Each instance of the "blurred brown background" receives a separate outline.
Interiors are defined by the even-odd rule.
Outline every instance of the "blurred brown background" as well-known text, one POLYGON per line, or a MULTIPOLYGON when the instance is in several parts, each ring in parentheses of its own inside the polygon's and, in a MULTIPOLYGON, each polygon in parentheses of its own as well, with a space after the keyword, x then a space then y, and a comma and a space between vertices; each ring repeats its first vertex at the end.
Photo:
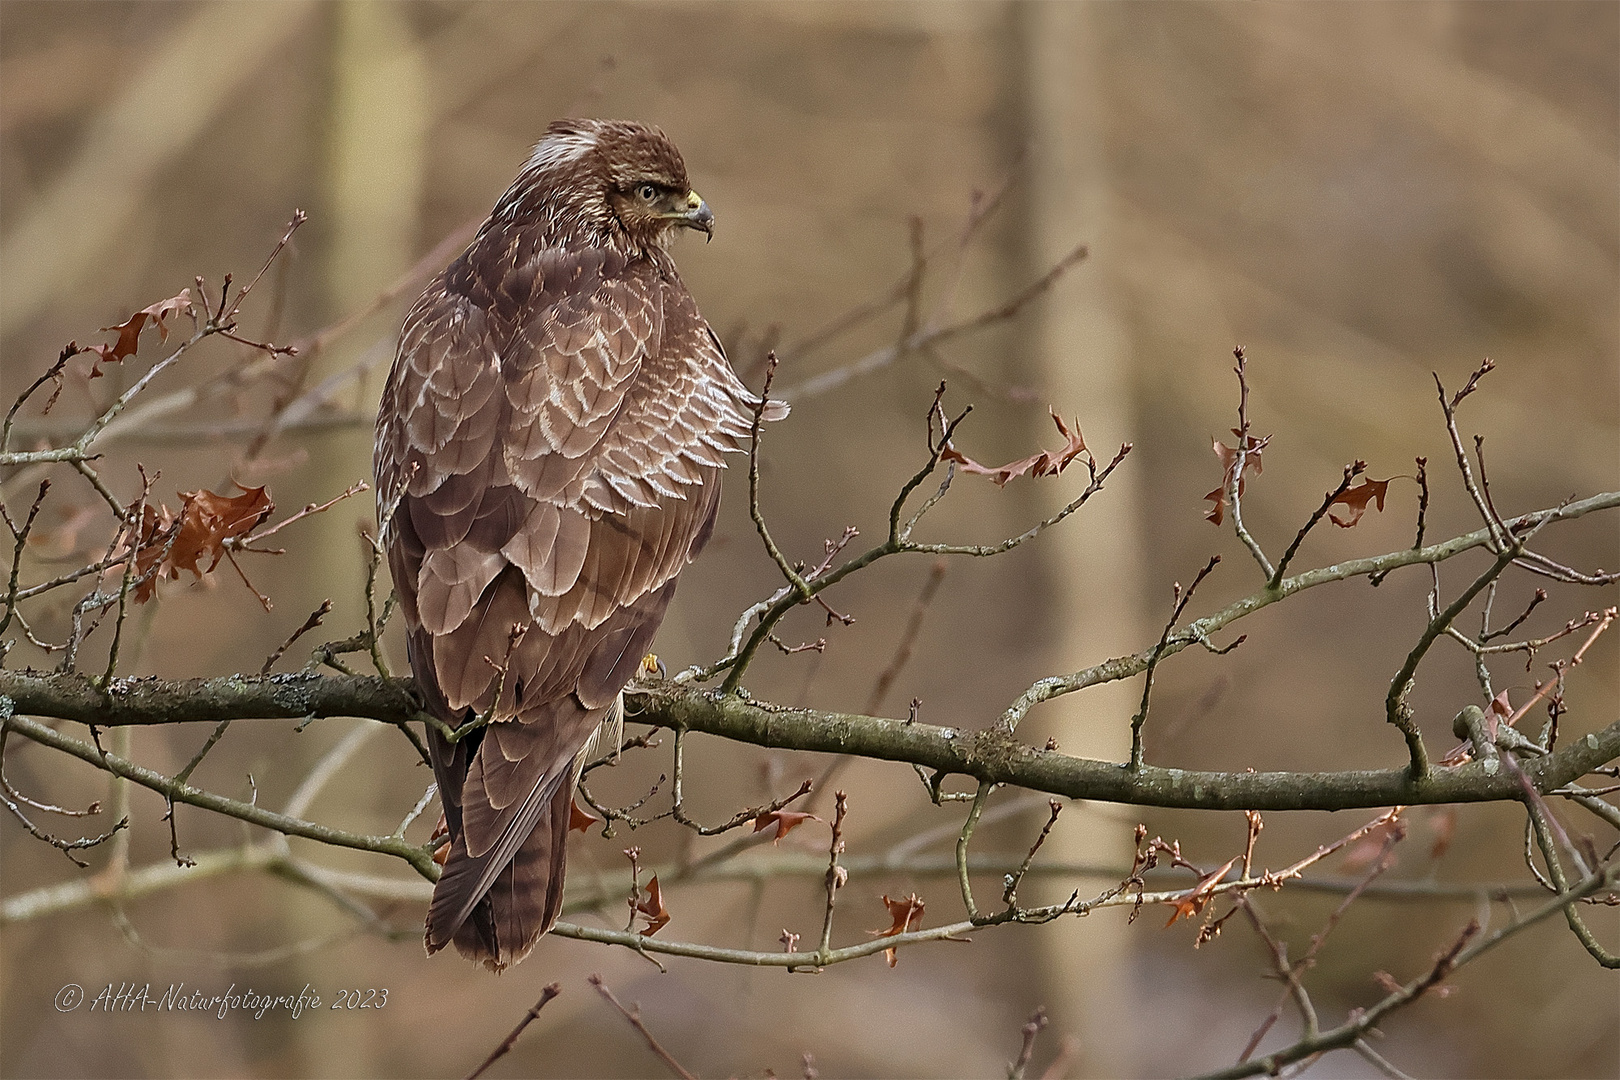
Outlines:
MULTIPOLYGON (((35 3, 0 4, 0 364, 11 395, 61 349, 206 275, 253 273, 296 206, 311 213, 284 272, 250 306, 244 328, 289 341, 362 307, 454 229, 487 213, 550 118, 572 114, 634 117, 664 126, 720 220, 714 243, 679 245, 681 271, 751 382, 765 341, 796 342, 905 275, 910 215, 947 246, 976 192, 1012 186, 967 262, 955 309, 968 314, 1001 303, 1078 242, 1091 256, 1018 320, 804 398, 766 442, 764 506, 784 550, 810 560, 849 523, 875 536, 893 493, 922 457, 922 418, 938 379, 977 411, 957 443, 983 461, 1054 443, 1045 405, 1079 419, 1098 453, 1135 442, 1120 479, 1068 526, 1002 559, 953 563, 885 712, 919 696, 929 722, 981 728, 1032 680, 1151 643, 1178 582, 1218 551, 1227 559, 1193 604, 1200 612, 1259 587, 1253 564, 1200 514, 1220 471, 1208 445, 1234 422, 1233 344, 1249 348, 1256 431, 1275 435, 1246 505, 1249 525, 1275 555, 1353 457, 1383 478, 1430 458, 1432 538, 1477 527, 1451 465, 1429 371, 1456 387, 1485 355, 1500 366, 1464 411, 1464 431, 1486 433, 1497 505, 1515 512, 1614 487, 1620 468, 1617 308, 1620 8, 1611 3, 1378 5, 35 3)), ((0 1066, 6 1076, 398 1076, 462 1074, 496 1044, 549 981, 565 986, 495 1075, 654 1076, 660 1066, 582 979, 598 970, 686 1066, 703 1075, 795 1075, 808 1051, 823 1076, 1001 1076, 1036 1003, 1054 1013, 1038 1064, 1069 1034, 1081 1040, 1069 1075, 1168 1075, 1230 1063, 1276 998, 1259 945, 1238 925, 1195 954, 1191 929, 1113 912, 1039 929, 1007 929, 805 977, 669 960, 667 975, 636 955, 554 938, 504 978, 361 933, 331 903, 276 880, 220 876, 126 905, 133 939, 97 907, 4 926, 0 1066), (58 1013, 51 998, 68 981, 95 991, 110 981, 289 990, 389 987, 385 1011, 229 1018, 58 1013)), ((1422 625, 1426 573, 1318 590, 1243 623, 1249 642, 1226 658, 1187 653, 1161 669, 1147 748, 1163 764, 1227 769, 1386 767, 1403 757, 1381 717, 1386 684, 1422 625)), ((1620 1068, 1620 1010, 1613 980, 1550 922, 1460 974, 1451 998, 1425 1001, 1390 1023, 1380 1052, 1420 1076, 1601 1076, 1620 1068)), ((268 615, 223 571, 214 587, 168 586, 132 669, 173 677, 251 670, 326 596, 334 639, 361 626, 359 522, 373 510, 360 499, 283 534, 291 553, 250 568, 277 605, 268 615)), ((278 384, 222 392, 116 446, 106 473, 131 496, 136 459, 162 471, 159 496, 239 478, 293 509, 370 474, 371 411, 382 369, 335 392, 327 428, 285 434, 249 463, 240 438, 198 430, 263 414, 278 384)), ((860 710, 930 569, 892 559, 831 594, 849 628, 801 614, 783 636, 830 639, 826 655, 764 656, 748 680, 759 697, 860 710)), ((1311 978, 1327 1019, 1377 999, 1374 969, 1410 978, 1474 911, 1474 904, 1363 901, 1350 911, 1311 978)), ((734 469, 718 539, 685 580, 658 646, 671 671, 720 654, 735 614, 775 586, 734 469)), ((809 878, 673 890, 670 936, 767 948, 782 926, 813 935, 821 888, 809 878)), ((275 807, 355 721, 323 721, 298 734, 268 721, 233 728, 194 780, 275 807)), ((1214 865, 1237 850, 1241 817, 1077 806, 1064 816, 1049 855, 1125 865, 1136 820, 1214 865)), ((309 812, 360 830, 391 831, 428 782, 396 735, 371 740, 309 812)), ((1452 851, 1434 863, 1421 816, 1395 875, 1453 881, 1521 880, 1521 812, 1463 807, 1452 851)), ((823 762, 698 739, 688 769, 694 811, 715 820, 819 771, 823 762)), ((930 806, 907 768, 865 762, 848 769, 851 853, 871 854, 960 815, 930 806)), ((924 531, 942 540, 1009 536, 1080 490, 1074 475, 1004 489, 964 476, 924 531)), ((1139 683, 1039 708, 1021 734, 1120 757, 1139 683)), ((1410 544, 1415 485, 1397 480, 1384 514, 1312 536, 1300 566, 1410 544)), ((920 891, 932 925, 960 912, 948 880, 866 875, 842 893, 840 941, 886 923, 877 895, 920 891)), ((1477 692, 1465 654, 1443 642, 1423 669, 1414 700, 1432 745, 1450 745, 1446 719, 1477 692)), ((1611 633, 1570 681, 1566 739, 1614 719, 1619 655, 1611 633)), ((629 841, 662 861, 683 848, 677 828, 575 840, 571 883, 619 882, 629 841)), ((103 778, 13 742, 10 777, 38 798, 105 798, 103 778)), ((1278 867, 1366 820, 1358 813, 1268 817, 1261 861, 1278 867)), ((79 873, 8 820, 0 829, 6 897, 79 873)), ((390 351, 404 296, 317 355, 308 384, 390 351)), ((897 313, 783 365, 786 389, 894 340, 897 313)), ((1587 568, 1620 562, 1613 517, 1559 529, 1547 551, 1587 568)), ((1287 892, 1260 901, 1300 950, 1336 901, 1287 892)), ((135 732, 135 757, 172 774, 207 734, 193 729, 135 732)), ((1545 633, 1616 596, 1552 585, 1526 630, 1545 633)), ((160 799, 135 792, 132 865, 165 860, 160 799)), ((244 353, 211 344, 154 389, 163 393, 241 367, 244 353)), ((243 828, 182 807, 181 846, 198 850, 236 843, 243 828)), ((1042 803, 979 833, 984 850, 1023 851, 1045 813, 1042 803)), ((668 760, 649 754, 596 784, 620 803, 641 795, 668 760)), ((51 435, 110 391, 78 383, 33 434, 51 435)), ((349 858, 298 846, 331 865, 406 876, 381 858, 349 858)), ((1042 881, 1025 899, 1100 891, 1106 881, 1042 881)), ((1315 1076, 1374 1075, 1361 1059, 1336 1055, 1315 1076)), ((1498 611, 1520 610, 1538 581, 1506 583, 1498 611)), ((1540 675, 1499 662, 1496 685, 1526 688, 1540 675)), ((401 902, 384 914, 414 928, 422 907, 401 902)), ((1600 911, 1592 924, 1612 944, 1620 921, 1600 911)))

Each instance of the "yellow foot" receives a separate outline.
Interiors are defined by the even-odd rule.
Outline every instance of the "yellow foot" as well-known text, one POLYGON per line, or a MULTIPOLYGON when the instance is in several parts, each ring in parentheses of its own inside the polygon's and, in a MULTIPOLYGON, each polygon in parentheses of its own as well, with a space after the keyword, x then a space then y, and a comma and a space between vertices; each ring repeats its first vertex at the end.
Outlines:
POLYGON ((650 678, 655 676, 660 679, 668 678, 665 666, 659 657, 653 653, 649 653, 642 658, 639 667, 639 674, 643 677, 650 678))

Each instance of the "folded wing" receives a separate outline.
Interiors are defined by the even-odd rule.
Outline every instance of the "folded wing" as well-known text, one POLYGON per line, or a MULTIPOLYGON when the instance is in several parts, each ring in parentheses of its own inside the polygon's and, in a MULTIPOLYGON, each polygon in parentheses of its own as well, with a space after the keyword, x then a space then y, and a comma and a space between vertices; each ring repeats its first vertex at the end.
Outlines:
MULTIPOLYGON (((408 316, 379 415, 376 464, 390 564, 409 634, 412 668, 430 708, 452 727, 488 715, 489 724, 454 743, 430 731, 430 748, 453 842, 430 912, 427 939, 430 952, 454 940, 460 951, 498 969, 518 960, 557 918, 573 760, 647 652, 682 570, 707 541, 717 508, 722 454, 745 445, 757 401, 740 382, 672 267, 603 251, 540 250, 517 266, 477 241, 425 294, 408 316)), ((767 417, 786 412, 773 402, 767 417)))

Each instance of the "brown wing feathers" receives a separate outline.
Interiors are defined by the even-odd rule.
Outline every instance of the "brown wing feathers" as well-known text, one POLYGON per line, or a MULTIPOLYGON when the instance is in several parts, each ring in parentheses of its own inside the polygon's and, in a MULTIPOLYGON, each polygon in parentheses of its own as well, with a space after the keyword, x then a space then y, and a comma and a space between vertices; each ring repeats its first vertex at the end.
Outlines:
MULTIPOLYGON (((682 569, 706 542, 717 507, 722 454, 746 440, 753 404, 662 250, 537 241, 549 218, 526 230, 511 192, 466 253, 432 284, 408 316, 379 412, 377 458, 380 504, 398 504, 386 532, 389 560, 409 633, 412 668, 428 706, 452 727, 493 711, 492 723, 455 744, 430 731, 430 750, 453 842, 427 918, 429 952, 454 941, 459 951, 498 970, 520 959, 554 921, 560 908, 573 761, 650 646, 682 569)), ((530 160, 552 167, 570 163, 564 148, 530 160)))

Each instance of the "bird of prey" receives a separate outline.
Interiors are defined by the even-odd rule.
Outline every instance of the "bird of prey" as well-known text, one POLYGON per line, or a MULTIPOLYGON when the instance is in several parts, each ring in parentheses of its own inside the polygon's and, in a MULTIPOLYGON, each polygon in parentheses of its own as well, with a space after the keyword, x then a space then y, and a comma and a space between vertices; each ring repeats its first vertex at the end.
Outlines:
POLYGON ((758 408, 767 420, 786 415, 782 402, 761 403, 741 382, 677 272, 667 248, 682 227, 712 233, 713 214, 690 185, 678 148, 657 128, 623 121, 555 121, 464 253, 434 279, 407 315, 378 413, 374 461, 383 538, 407 631, 411 669, 429 710, 449 726, 482 724, 455 742, 429 729, 429 749, 451 842, 427 917, 425 941, 430 954, 453 942, 461 954, 498 971, 522 959, 558 918, 572 795, 588 739, 622 707, 621 691, 646 654, 683 570, 709 539, 717 512, 724 452, 744 449, 758 408))

